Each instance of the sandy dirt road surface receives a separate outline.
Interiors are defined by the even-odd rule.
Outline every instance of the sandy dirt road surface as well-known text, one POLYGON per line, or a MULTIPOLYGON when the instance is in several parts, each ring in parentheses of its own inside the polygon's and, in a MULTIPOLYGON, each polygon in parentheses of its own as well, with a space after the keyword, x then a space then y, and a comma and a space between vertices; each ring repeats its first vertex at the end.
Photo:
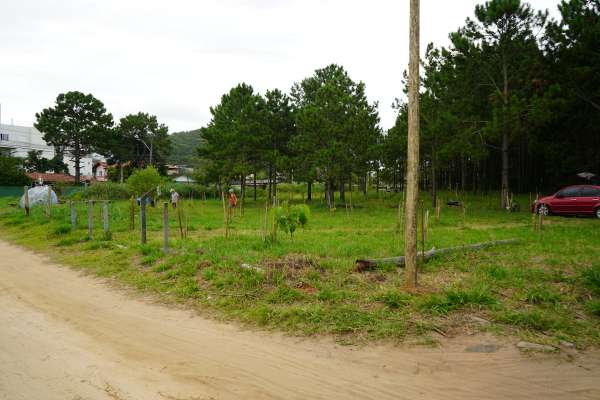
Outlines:
POLYGON ((208 320, 188 311, 161 306, 112 288, 105 282, 52 263, 40 256, 0 241, 0 400, 100 400, 293 399, 600 399, 600 353, 593 351, 579 354, 570 362, 563 356, 528 356, 520 354, 513 344, 484 336, 452 339, 437 348, 399 347, 380 345, 357 348, 337 345, 329 340, 297 339, 275 334, 240 330, 236 326, 208 320), (481 343, 501 345, 499 350, 490 353, 468 352, 464 348, 481 343))

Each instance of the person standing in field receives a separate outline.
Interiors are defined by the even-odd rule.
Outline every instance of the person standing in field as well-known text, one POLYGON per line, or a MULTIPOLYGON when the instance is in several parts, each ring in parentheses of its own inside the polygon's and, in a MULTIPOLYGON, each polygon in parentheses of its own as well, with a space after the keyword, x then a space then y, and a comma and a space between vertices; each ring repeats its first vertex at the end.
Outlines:
POLYGON ((229 192, 229 196, 228 200, 229 206, 229 211, 230 217, 233 215, 235 208, 237 205, 237 198, 235 193, 233 189, 230 189, 229 192))
POLYGON ((173 189, 171 189, 170 192, 171 197, 171 201, 173 209, 175 209, 177 208, 177 204, 179 200, 180 195, 173 189))

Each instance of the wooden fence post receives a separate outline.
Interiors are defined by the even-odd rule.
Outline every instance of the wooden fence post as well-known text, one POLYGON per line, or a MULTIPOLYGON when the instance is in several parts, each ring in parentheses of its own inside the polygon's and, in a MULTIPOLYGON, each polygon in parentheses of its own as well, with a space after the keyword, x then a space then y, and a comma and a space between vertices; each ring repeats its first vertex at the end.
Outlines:
POLYGON ((71 224, 73 229, 75 229, 77 224, 76 209, 75 203, 71 201, 70 202, 71 220, 71 224))
POLYGON ((91 240, 93 237, 93 201, 89 200, 91 201, 88 201, 88 236, 91 240))
POLYGON ((52 200, 52 195, 51 197, 52 192, 52 188, 48 183, 47 188, 48 188, 47 201, 47 215, 50 219, 51 215, 51 211, 52 205, 51 206, 52 200))
POLYGON ((132 196, 130 202, 130 224, 129 228, 133 231, 135 228, 135 201, 134 196, 132 196))
POLYGON ((108 207, 108 203, 106 200, 103 204, 103 225, 104 233, 107 234, 109 230, 109 218, 108 207))
POLYGON ((168 211, 169 203, 164 201, 163 206, 163 237, 164 245, 163 250, 166 254, 169 250, 169 222, 168 211))
POLYGON ((140 204, 140 216, 141 238, 141 244, 145 244, 147 240, 146 229, 146 203, 145 205, 146 197, 142 196, 140 204))
POLYGON ((29 188, 28 186, 24 186, 24 205, 26 216, 29 216, 30 214, 29 196, 28 193, 29 188))

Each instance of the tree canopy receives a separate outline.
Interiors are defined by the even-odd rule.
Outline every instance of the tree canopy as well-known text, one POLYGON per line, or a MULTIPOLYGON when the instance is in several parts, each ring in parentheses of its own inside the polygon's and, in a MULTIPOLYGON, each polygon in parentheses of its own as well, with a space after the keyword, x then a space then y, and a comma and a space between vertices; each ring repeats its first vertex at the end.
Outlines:
POLYGON ((113 116, 106 111, 103 103, 90 94, 85 94, 75 91, 59 94, 54 107, 47 108, 36 114, 36 120, 35 127, 44 133, 43 140, 59 149, 59 154, 65 149, 75 162, 75 182, 80 183, 80 161, 84 156, 93 152, 101 141, 109 135, 113 125, 113 116))

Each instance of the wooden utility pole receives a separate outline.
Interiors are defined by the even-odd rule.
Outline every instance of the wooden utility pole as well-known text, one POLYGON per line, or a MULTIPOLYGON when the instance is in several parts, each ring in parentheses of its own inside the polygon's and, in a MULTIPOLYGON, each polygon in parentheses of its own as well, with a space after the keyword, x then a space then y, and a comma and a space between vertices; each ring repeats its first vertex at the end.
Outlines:
POLYGON ((417 287, 417 214, 419 190, 418 186, 419 176, 419 129, 420 125, 419 116, 419 40, 419 0, 410 0, 410 38, 409 53, 408 112, 408 137, 406 183, 405 230, 406 287, 411 288, 417 287))

